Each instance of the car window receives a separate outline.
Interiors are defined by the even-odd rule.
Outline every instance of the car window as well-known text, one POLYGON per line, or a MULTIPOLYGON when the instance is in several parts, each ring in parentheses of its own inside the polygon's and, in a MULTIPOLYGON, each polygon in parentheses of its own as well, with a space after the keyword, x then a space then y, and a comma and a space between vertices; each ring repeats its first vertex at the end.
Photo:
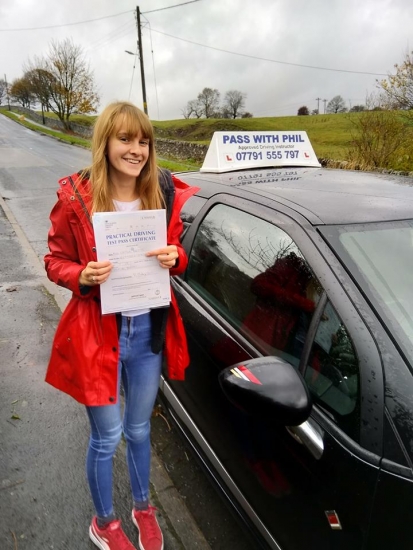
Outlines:
POLYGON ((335 419, 343 430, 357 440, 359 423, 359 362, 352 342, 346 328, 331 304, 327 302, 320 320, 313 343, 304 377, 315 401, 334 414, 335 419))
POLYGON ((193 221, 193 220, 200 210, 205 203, 206 199, 194 195, 187 200, 184 205, 180 213, 180 216, 183 223, 185 230, 193 221))
MULTIPOLYGON (((289 235, 271 223, 232 207, 220 204, 211 209, 199 227, 189 258, 186 280, 200 295, 263 354, 281 356, 298 368, 301 355, 311 319, 322 290, 299 249, 289 235)), ((224 341, 221 352, 226 353, 224 341)))
POLYGON ((346 226, 339 226, 327 228, 323 233, 334 249, 339 255, 391 333, 394 338, 403 350, 407 361, 412 363, 413 351, 413 286, 411 282, 411 276, 413 269, 413 220, 389 222, 377 224, 357 224, 346 226))

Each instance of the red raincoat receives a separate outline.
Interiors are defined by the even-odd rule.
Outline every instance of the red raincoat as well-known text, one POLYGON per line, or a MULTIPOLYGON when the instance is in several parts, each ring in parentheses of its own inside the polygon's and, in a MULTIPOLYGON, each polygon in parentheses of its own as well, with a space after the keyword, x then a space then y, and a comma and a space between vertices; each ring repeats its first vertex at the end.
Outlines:
MULTIPOLYGON (((115 403, 117 398, 118 359, 119 351, 116 314, 101 315, 99 285, 93 286, 87 294, 82 294, 79 284, 79 275, 89 261, 97 261, 96 250, 92 225, 67 177, 59 181, 58 200, 50 215, 51 227, 48 238, 50 253, 45 256, 45 267, 50 280, 72 291, 72 297, 63 313, 56 331, 46 377, 47 382, 86 405, 93 406, 115 403)), ((165 353, 169 378, 182 380, 189 361, 185 332, 173 292, 165 333, 165 353)), ((188 259, 179 241, 183 227, 179 214, 184 202, 198 190, 171 176, 176 191, 167 233, 167 243, 177 245, 179 257, 178 267, 170 269, 170 275, 179 275, 186 269, 188 259)), ((81 181, 75 173, 72 177, 87 207, 90 205, 88 180, 81 181)))

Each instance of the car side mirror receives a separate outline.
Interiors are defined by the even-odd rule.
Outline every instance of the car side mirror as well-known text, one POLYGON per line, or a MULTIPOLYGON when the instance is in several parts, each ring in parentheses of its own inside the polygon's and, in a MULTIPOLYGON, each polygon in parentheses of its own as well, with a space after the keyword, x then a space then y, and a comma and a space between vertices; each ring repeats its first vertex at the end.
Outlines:
POLYGON ((268 356, 249 360, 224 369, 219 375, 219 381, 222 389, 229 401, 245 412, 258 417, 265 417, 287 426, 297 426, 306 421, 310 415, 312 404, 310 393, 302 376, 292 365, 280 358, 273 356, 268 356))

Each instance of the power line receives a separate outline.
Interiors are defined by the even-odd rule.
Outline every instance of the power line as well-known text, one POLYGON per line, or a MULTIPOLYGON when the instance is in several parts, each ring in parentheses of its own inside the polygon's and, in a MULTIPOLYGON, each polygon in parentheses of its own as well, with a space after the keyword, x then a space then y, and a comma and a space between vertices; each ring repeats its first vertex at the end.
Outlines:
POLYGON ((105 34, 91 43, 89 43, 85 49, 86 52, 94 50, 97 48, 101 48, 130 33, 135 29, 135 25, 134 21, 128 21, 115 29, 105 34))
POLYGON ((55 28, 63 27, 68 26, 72 26, 87 23, 115 17, 129 13, 133 13, 133 10, 127 10, 129 11, 122 12, 115 14, 92 19, 75 22, 53 25, 37 27, 24 28, 4 29, 0 29, 0 32, 11 32, 26 31, 39 30, 55 28))
MULTIPOLYGON (((143 109, 145 114, 147 115, 148 111, 146 95, 146 88, 144 66, 144 64, 142 38, 141 11, 138 5, 136 8, 136 20, 138 36, 138 40, 137 45, 138 45, 140 65, 141 77, 142 90, 143 102, 143 109)), ((189 1, 159 9, 146 13, 151 13, 155 11, 159 11, 190 4, 201 0, 189 0, 189 1)), ((150 31, 152 55, 153 54, 152 41, 152 35, 150 31)), ((147 18, 144 16, 148 22, 150 28, 150 24, 147 18)), ((156 88, 156 76, 155 78, 155 90, 156 88)))
MULTIPOLYGON (((134 10, 129 10, 111 15, 75 22, 44 26, 36 27, 14 28, 9 29, 5 28, 0 29, 0 32, 14 32, 38 30, 57 28, 68 26, 73 26, 92 22, 115 17, 129 13, 134 13, 134 10)), ((153 13, 153 12, 165 10, 201 1, 202 0, 190 0, 190 1, 179 4, 153 10, 141 13, 153 13)))
POLYGON ((175 5, 170 6, 153 10, 144 12, 141 12, 142 15, 145 15, 149 13, 152 13, 169 9, 185 5, 201 1, 202 0, 191 0, 189 1, 175 5))
POLYGON ((368 75, 377 76, 388 76, 388 74, 346 70, 306 65, 302 64, 293 63, 260 57, 227 50, 203 44, 193 41, 181 38, 158 30, 152 29, 152 32, 154 32, 185 42, 199 46, 221 52, 239 56, 273 63, 286 65, 317 70, 321 70, 354 74, 368 75))

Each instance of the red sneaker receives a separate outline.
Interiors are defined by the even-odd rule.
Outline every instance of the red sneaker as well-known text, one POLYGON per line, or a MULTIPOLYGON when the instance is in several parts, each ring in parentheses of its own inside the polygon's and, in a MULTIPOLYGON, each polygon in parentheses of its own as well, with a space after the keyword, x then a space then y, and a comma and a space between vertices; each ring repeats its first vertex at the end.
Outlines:
POLYGON ((163 550, 163 536, 155 514, 156 508, 149 506, 147 510, 138 511, 133 509, 132 514, 132 520, 139 531, 139 548, 142 550, 163 550))
POLYGON ((97 524, 96 517, 93 517, 89 530, 89 536, 93 543, 101 550, 136 550, 136 549, 129 540, 122 529, 120 520, 115 520, 106 525, 105 528, 99 528, 97 524))

